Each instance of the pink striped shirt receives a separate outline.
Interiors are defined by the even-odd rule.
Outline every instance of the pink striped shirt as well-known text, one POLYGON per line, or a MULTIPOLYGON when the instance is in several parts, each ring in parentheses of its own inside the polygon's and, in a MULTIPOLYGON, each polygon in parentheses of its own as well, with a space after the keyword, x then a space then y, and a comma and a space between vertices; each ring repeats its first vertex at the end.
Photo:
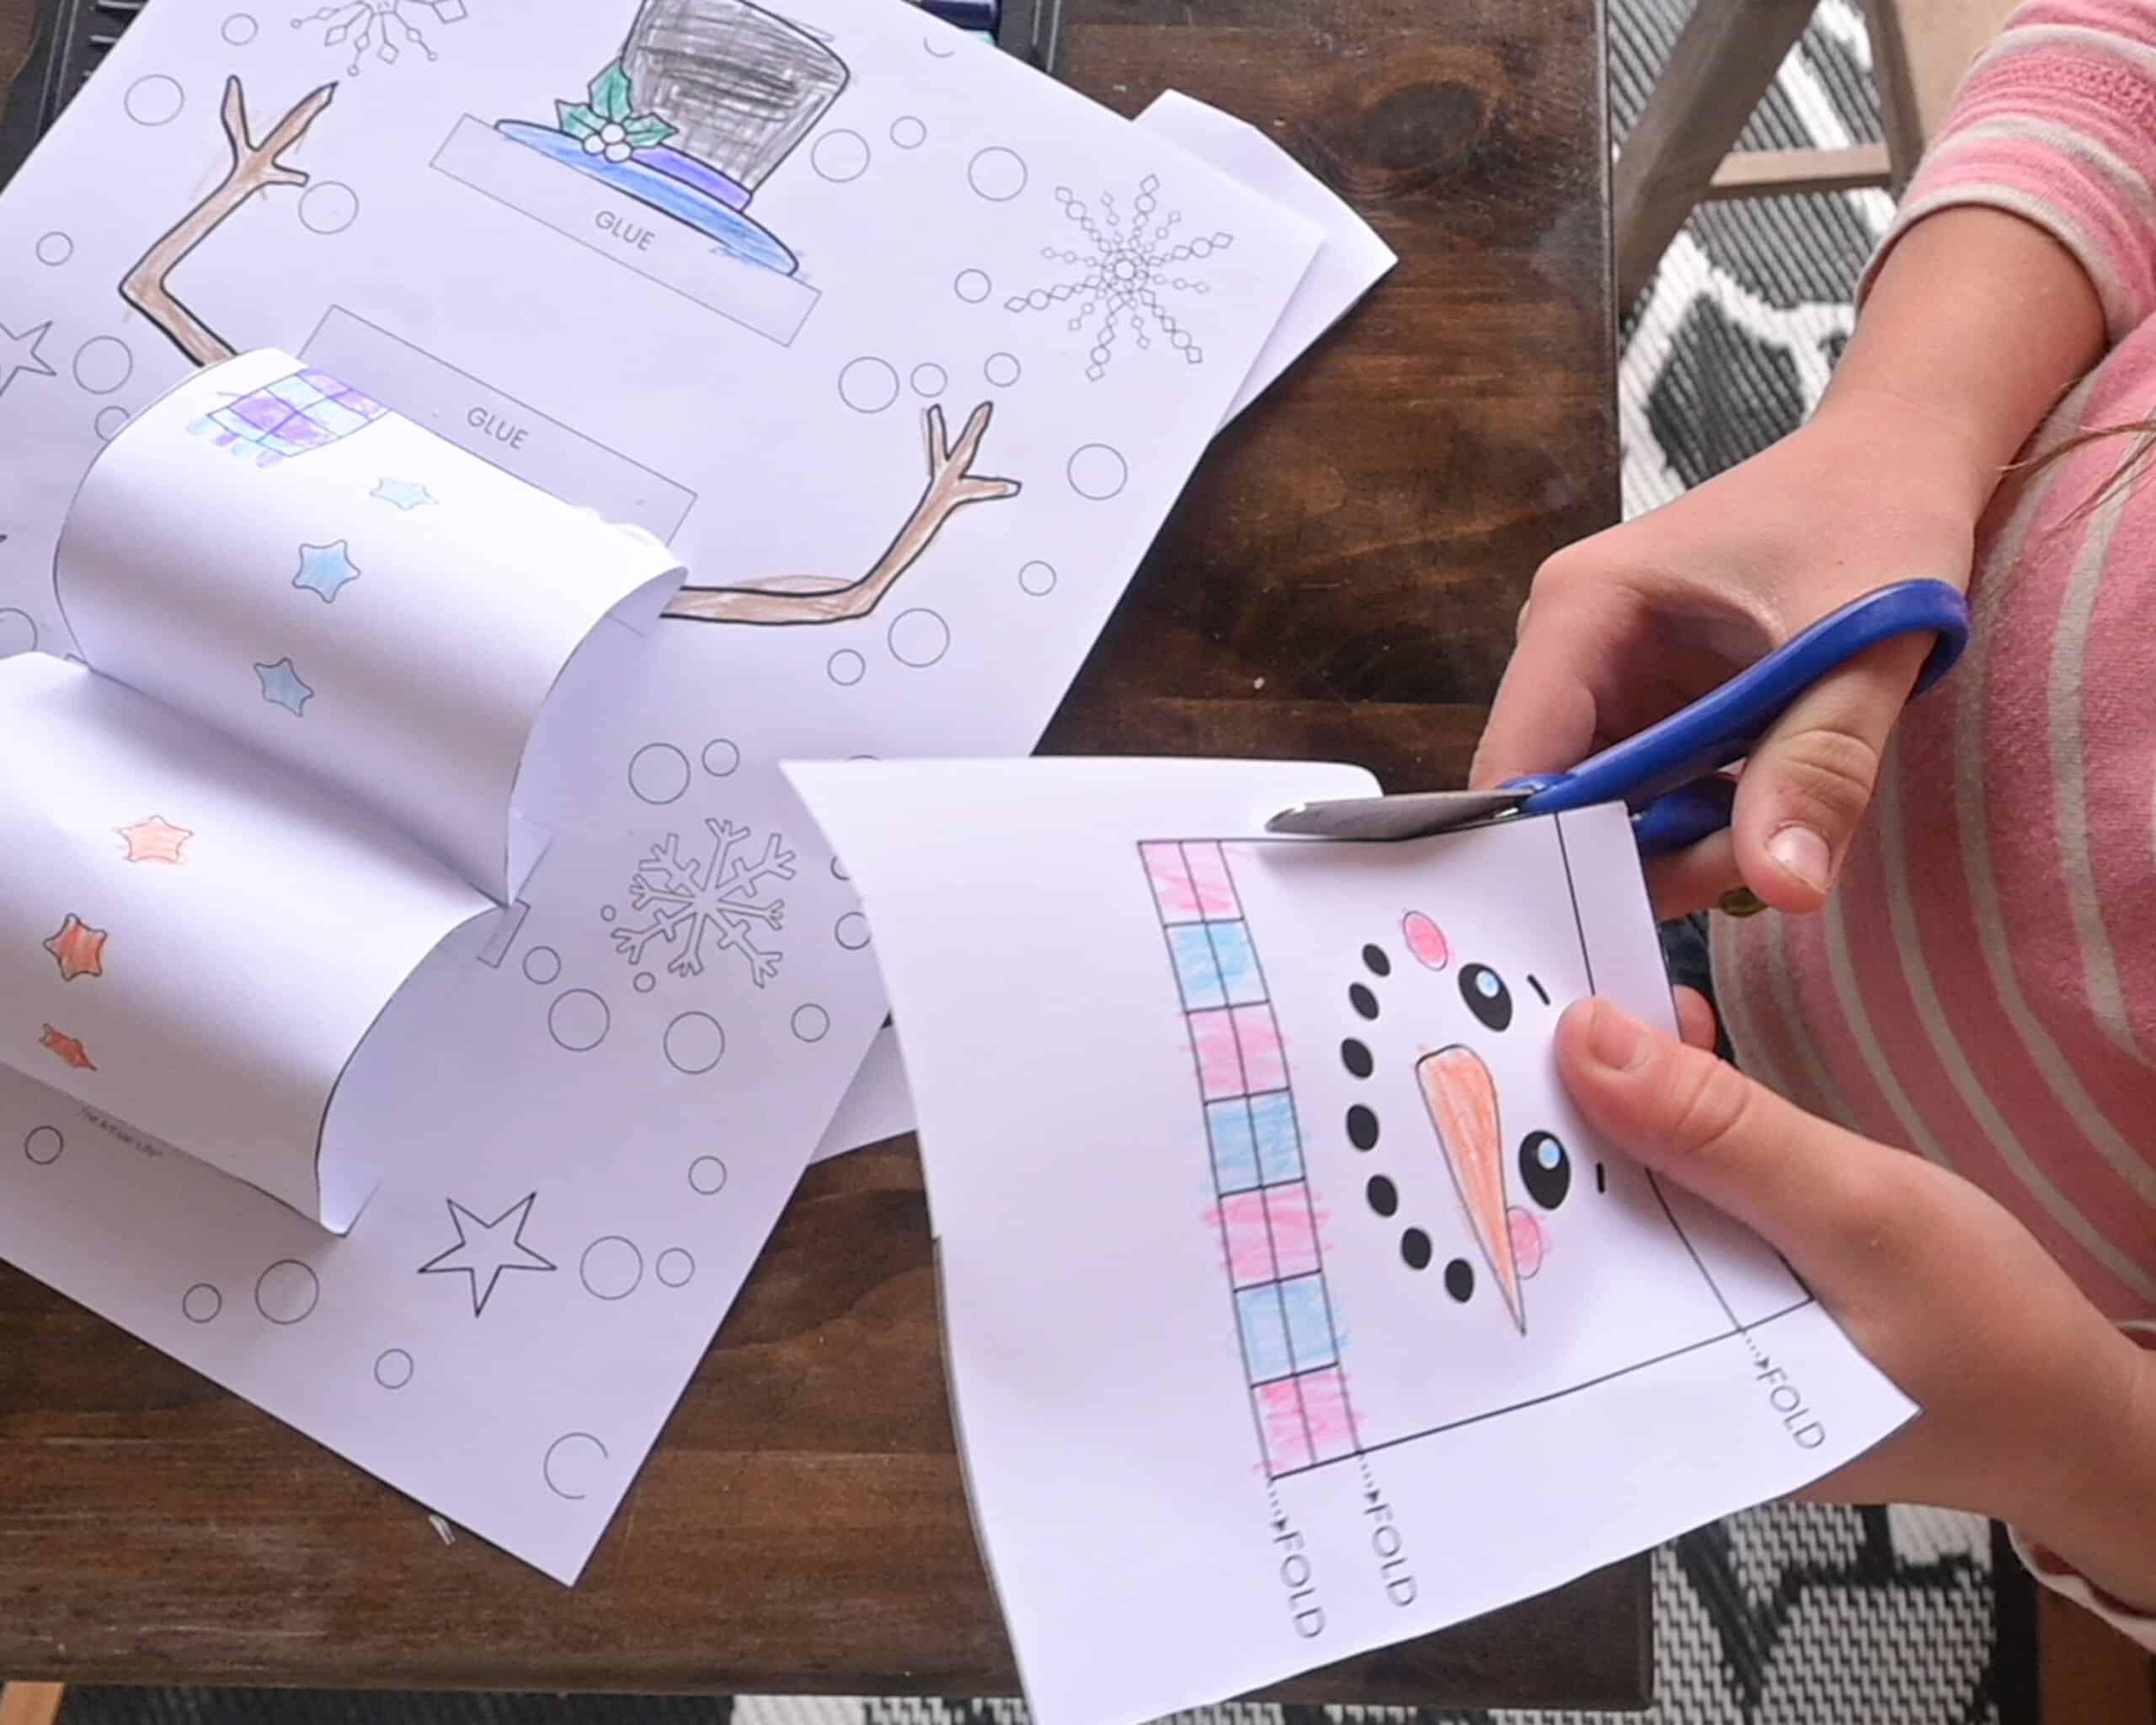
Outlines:
MULTIPOLYGON (((2118 1319, 2156 1317, 2156 484, 2137 483, 2089 510, 2137 439, 2101 439, 2000 492, 1980 535, 1971 595, 1976 628, 1963 665, 1902 720, 1866 823, 1826 910, 1812 917, 1715 918, 1717 997, 1742 1065, 1792 1099, 1865 1135, 1911 1148, 1975 1181, 2017 1214, 2106 1313, 2118 1319)), ((2031 442, 2041 451, 2074 432, 2156 414, 2156 0, 2029 0, 1972 67, 1951 117, 1913 181, 1881 255, 1911 223, 1950 206, 1994 206, 2036 222, 2079 259, 2102 298, 2110 348, 2031 442)))

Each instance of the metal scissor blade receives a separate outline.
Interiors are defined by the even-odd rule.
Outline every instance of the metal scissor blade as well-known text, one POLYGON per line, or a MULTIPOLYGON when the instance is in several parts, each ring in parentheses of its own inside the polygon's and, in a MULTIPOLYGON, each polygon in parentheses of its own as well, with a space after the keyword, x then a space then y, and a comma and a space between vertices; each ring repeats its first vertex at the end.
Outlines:
POLYGON ((1267 823, 1267 832, 1362 841, 1401 841, 1434 835, 1513 812, 1533 793, 1524 789, 1429 793, 1328 800, 1299 804, 1275 814, 1267 823))

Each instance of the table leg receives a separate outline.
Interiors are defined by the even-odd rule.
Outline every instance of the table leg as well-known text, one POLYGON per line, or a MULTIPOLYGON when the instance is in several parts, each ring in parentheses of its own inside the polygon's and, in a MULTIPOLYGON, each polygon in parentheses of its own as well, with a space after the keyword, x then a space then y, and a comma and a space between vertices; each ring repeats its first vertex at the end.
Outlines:
POLYGON ((1670 62, 1628 137, 1612 174, 1612 198, 1618 312, 1629 313, 1672 240, 1706 193, 1716 173, 1814 13, 1813 0, 1716 0, 1696 7, 1673 49, 1670 62))

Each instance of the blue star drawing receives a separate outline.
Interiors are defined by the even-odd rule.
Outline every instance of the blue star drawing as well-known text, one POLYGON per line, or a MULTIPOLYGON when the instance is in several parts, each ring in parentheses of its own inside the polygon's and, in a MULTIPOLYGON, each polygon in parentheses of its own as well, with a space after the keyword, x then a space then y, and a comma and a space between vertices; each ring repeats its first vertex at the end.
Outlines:
POLYGON ((38 350, 42 339, 49 333, 52 324, 48 321, 19 334, 0 322, 0 393, 4 393, 19 372, 50 377, 57 375, 52 366, 43 359, 38 350))
POLYGON ((325 603, 334 603, 341 590, 363 573, 350 560, 348 542, 340 540, 326 546, 303 544, 299 547, 300 565, 291 584, 296 588, 318 594, 325 603))
POLYGON ((384 478, 379 481, 371 495, 406 512, 438 502, 423 484, 409 481, 384 478))
POLYGON ((296 717, 303 717, 305 706, 316 692, 299 676, 289 655, 274 664, 254 664, 264 700, 283 707, 296 717))
POLYGON ((531 1193, 489 1222, 451 1199, 446 1202, 458 1236, 457 1243, 419 1267, 419 1274, 463 1273, 469 1279, 475 1317, 482 1316, 502 1274, 510 1271, 554 1272, 558 1267, 525 1244, 520 1236, 536 1199, 531 1193))

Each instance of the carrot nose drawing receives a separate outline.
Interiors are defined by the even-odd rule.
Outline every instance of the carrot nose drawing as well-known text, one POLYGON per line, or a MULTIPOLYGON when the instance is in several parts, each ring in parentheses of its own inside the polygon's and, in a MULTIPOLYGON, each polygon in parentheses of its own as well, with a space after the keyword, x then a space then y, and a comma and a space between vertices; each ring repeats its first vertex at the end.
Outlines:
POLYGON ((1525 1326, 1518 1267, 1508 1220, 1497 1102, 1494 1083, 1484 1061, 1469 1048, 1455 1044, 1425 1055, 1417 1062, 1417 1074, 1428 1113, 1471 1228, 1517 1328, 1524 1334, 1525 1326))

